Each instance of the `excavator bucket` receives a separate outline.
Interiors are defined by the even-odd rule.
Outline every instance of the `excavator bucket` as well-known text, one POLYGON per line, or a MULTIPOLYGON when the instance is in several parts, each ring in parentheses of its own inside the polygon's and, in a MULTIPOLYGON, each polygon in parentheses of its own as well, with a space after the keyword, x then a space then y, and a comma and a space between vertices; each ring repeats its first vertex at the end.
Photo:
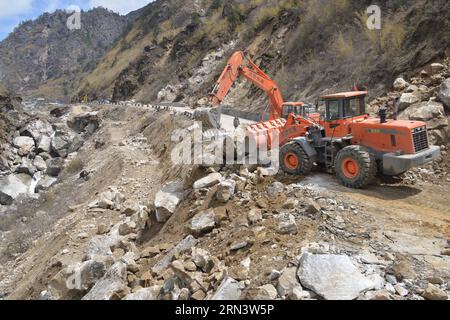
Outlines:
POLYGON ((204 129, 220 129, 221 127, 221 108, 200 108, 195 110, 194 115, 194 120, 202 122, 203 128, 204 129))

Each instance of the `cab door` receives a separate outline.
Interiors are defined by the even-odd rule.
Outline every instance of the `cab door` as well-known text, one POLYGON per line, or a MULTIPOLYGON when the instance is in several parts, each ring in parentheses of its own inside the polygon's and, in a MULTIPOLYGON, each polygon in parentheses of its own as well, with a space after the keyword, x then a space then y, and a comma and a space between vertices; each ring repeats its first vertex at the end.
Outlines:
POLYGON ((326 137, 331 138, 342 138, 348 134, 347 126, 345 125, 345 121, 343 111, 343 99, 331 99, 326 101, 326 105, 325 126, 325 131, 326 137))

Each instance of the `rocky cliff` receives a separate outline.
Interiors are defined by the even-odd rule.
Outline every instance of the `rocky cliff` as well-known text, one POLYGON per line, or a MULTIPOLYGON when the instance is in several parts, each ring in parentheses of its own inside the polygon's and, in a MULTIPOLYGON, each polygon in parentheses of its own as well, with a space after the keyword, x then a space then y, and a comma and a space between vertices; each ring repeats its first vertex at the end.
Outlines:
POLYGON ((21 23, 5 40, 0 43, 0 82, 10 89, 42 96, 58 98, 62 99, 71 94, 71 90, 76 86, 77 81, 85 74, 91 71, 105 52, 124 31, 129 22, 128 18, 101 8, 95 9, 81 13, 81 29, 70 30, 66 24, 71 14, 58 10, 53 13, 46 13, 35 20, 21 23))

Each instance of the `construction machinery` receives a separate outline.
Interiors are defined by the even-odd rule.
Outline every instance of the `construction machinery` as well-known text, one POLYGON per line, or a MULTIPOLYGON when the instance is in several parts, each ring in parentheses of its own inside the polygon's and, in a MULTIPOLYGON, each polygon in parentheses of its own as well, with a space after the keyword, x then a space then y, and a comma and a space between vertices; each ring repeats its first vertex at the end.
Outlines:
POLYGON ((220 105, 229 92, 236 81, 242 76, 266 93, 269 100, 270 108, 270 113, 269 120, 260 122, 247 127, 247 131, 250 138, 256 140, 256 146, 266 145, 270 150, 272 147, 273 136, 276 135, 281 139, 280 144, 284 144, 293 138, 304 135, 306 126, 315 124, 320 115, 316 114, 309 116, 309 106, 301 102, 284 102, 282 94, 276 82, 266 74, 242 51, 237 51, 232 55, 217 82, 209 98, 212 108, 205 108, 197 109, 194 114, 194 118, 202 122, 204 128, 212 128, 216 129, 220 128, 220 122, 221 114, 220 105))
MULTIPOLYGON (((363 188, 373 181, 377 173, 392 176, 399 175, 414 167, 422 165, 437 159, 440 155, 440 147, 429 145, 427 126, 425 122, 387 119, 385 108, 380 110, 379 118, 370 116, 366 111, 366 101, 367 91, 363 88, 355 87, 354 91, 326 95, 321 98, 323 114, 318 113, 319 101, 315 113, 310 113, 310 108, 301 102, 284 103, 282 95, 276 83, 261 70, 242 52, 236 52, 231 58, 221 75, 210 97, 210 101, 216 110, 238 78, 242 75, 267 93, 271 107, 270 120, 247 126, 247 138, 255 140, 257 148, 263 146, 270 149, 279 148, 280 166, 285 172, 291 174, 308 175, 315 166, 320 166, 330 173, 335 173, 342 184, 351 188, 363 188)), ((218 123, 208 122, 212 126, 218 123)))

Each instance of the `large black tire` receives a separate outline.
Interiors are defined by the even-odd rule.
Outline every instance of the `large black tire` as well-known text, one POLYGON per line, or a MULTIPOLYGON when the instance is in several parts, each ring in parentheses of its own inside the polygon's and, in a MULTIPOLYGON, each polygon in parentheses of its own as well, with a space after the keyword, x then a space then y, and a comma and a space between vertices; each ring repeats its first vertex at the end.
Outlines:
POLYGON ((357 189, 364 188, 373 182, 377 173, 377 164, 374 155, 367 149, 361 146, 353 145, 344 148, 338 153, 335 162, 335 170, 338 178, 344 186, 357 189))
POLYGON ((289 174, 298 175, 307 175, 311 172, 313 167, 313 163, 310 158, 304 150, 298 143, 293 142, 285 145, 281 148, 280 153, 280 165, 283 171, 289 174))

